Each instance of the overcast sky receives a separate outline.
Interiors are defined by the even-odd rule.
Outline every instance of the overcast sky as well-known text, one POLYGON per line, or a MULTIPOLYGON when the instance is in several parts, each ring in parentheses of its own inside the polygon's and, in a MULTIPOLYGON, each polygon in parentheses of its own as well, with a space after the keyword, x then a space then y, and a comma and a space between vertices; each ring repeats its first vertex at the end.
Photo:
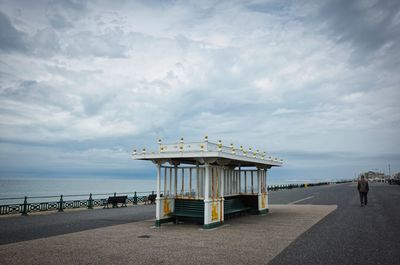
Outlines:
POLYGON ((400 1, 280 1, 6 1, 0 0, 0 177, 31 176, 92 176, 107 175, 125 177, 154 174, 153 165, 129 159, 132 148, 155 149, 158 137, 165 142, 176 142, 182 137, 187 141, 201 141, 207 134, 210 140, 256 148, 284 159, 285 167, 271 170, 270 177, 290 179, 349 178, 362 171, 376 169, 387 172, 390 163, 392 173, 400 169, 400 1))

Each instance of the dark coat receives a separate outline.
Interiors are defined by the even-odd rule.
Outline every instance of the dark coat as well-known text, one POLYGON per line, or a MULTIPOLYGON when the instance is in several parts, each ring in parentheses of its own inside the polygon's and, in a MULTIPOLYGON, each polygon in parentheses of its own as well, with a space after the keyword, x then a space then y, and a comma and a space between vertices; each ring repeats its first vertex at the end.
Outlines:
POLYGON ((364 179, 362 179, 358 181, 358 185, 357 188, 359 192, 368 192, 369 190, 369 188, 368 181, 364 179))

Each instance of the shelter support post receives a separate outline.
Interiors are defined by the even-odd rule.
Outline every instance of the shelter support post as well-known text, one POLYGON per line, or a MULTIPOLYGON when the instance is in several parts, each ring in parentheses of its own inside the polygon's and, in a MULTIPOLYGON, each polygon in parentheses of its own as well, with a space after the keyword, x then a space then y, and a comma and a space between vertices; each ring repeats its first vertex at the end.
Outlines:
POLYGON ((155 226, 158 227, 163 223, 173 221, 173 218, 170 216, 173 211, 174 203, 174 198, 171 198, 171 196, 167 196, 166 193, 165 189, 166 189, 165 183, 166 179, 166 170, 164 170, 164 193, 162 198, 161 195, 161 186, 162 172, 161 163, 157 163, 157 183, 156 204, 156 217, 155 226))
POLYGON ((177 197, 178 189, 177 182, 178 184, 178 167, 176 164, 174 167, 174 191, 175 197, 177 197))
POLYGON ((268 195, 266 185, 266 177, 267 169, 259 168, 257 168, 257 172, 258 190, 258 213, 263 214, 268 212, 269 210, 268 199, 268 195))
POLYGON ((205 164, 205 172, 204 191, 204 227, 206 228, 211 222, 211 203, 212 201, 210 199, 210 166, 207 162, 207 164, 205 164))
POLYGON ((199 166, 198 162, 196 162, 196 199, 199 199, 200 187, 200 175, 199 177, 200 173, 199 166))
POLYGON ((220 170, 221 174, 220 172, 220 219, 222 223, 224 220, 224 188, 225 182, 224 184, 225 173, 225 169, 223 165, 220 170))
POLYGON ((161 212, 160 196, 161 182, 161 165, 159 164, 157 164, 157 185, 156 202, 156 220, 160 220, 161 212))
POLYGON ((205 164, 204 201, 204 223, 203 227, 206 229, 213 228, 220 225, 222 223, 221 216, 221 203, 220 192, 218 192, 218 188, 222 185, 218 185, 218 178, 222 177, 218 175, 219 170, 212 170, 212 169, 209 163, 205 164), (209 193, 213 190, 213 194, 209 193), (218 194, 218 196, 215 195, 218 194))

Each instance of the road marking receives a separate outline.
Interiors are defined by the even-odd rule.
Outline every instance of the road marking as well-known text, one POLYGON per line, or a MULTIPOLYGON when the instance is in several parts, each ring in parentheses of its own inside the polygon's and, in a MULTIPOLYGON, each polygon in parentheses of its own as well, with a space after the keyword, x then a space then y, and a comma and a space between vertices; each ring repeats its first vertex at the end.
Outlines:
POLYGON ((314 197, 315 196, 310 196, 299 200, 288 203, 289 204, 295 204, 299 202, 303 202, 302 201, 310 199, 314 197))

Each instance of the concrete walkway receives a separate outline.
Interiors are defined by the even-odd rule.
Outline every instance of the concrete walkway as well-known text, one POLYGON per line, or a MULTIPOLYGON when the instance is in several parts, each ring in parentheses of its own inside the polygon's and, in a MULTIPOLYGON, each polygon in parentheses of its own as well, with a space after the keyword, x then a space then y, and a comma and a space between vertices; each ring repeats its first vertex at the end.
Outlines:
POLYGON ((154 221, 150 220, 113 226, 39 239, 3 245, 0 246, 0 259, 3 264, 265 264, 279 253, 299 236, 327 215, 337 208, 333 205, 327 206, 305 205, 273 205, 269 214, 264 216, 250 215, 229 219, 224 226, 210 230, 203 230, 200 226, 192 224, 171 225, 165 225, 160 228, 153 228, 154 221))
POLYGON ((375 264, 385 264, 389 265, 400 264, 400 186, 381 183, 370 183, 370 191, 368 195, 368 205, 360 208, 360 202, 355 183, 336 186, 326 186, 325 190, 317 189, 304 189, 295 191, 291 194, 286 192, 280 194, 281 198, 290 198, 296 194, 304 198, 313 197, 298 203, 303 204, 334 204, 338 206, 337 210, 333 212, 300 236, 270 262, 271 265, 296 264, 318 265, 323 264, 327 265, 332 264, 349 265, 358 264, 362 265, 375 264))
POLYGON ((33 213, 28 216, 15 215, 5 216, 1 216, 0 221, 0 245, 29 240, 82 231, 121 224, 147 220, 155 217, 155 205, 141 205, 139 206, 103 209, 102 208, 90 210, 85 209, 73 210, 66 210, 63 212, 45 212, 33 213))

